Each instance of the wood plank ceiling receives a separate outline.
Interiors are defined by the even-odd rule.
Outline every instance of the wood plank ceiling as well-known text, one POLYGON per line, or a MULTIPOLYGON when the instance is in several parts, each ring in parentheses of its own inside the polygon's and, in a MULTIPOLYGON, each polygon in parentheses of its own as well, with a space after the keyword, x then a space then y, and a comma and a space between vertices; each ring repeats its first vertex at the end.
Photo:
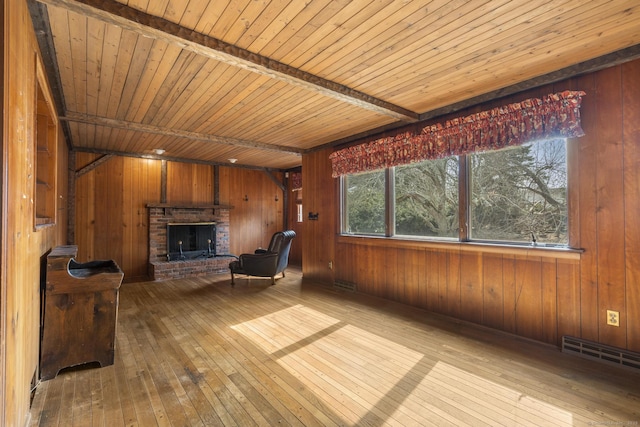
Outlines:
POLYGON ((304 0, 28 0, 49 78, 57 99, 57 112, 66 125, 71 147, 78 150, 144 156, 161 147, 165 157, 227 165, 230 158, 238 159, 237 165, 278 169, 292 168, 301 165, 301 153, 380 129, 388 129, 421 119, 450 106, 461 105, 561 70, 621 52, 637 55, 640 38, 640 3, 632 0, 304 0))

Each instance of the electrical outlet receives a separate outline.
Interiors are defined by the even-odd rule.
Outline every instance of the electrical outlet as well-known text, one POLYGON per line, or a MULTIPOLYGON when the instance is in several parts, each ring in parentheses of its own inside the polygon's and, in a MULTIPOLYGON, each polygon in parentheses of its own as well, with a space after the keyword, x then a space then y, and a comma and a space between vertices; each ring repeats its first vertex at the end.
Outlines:
POLYGON ((620 323, 619 313, 620 312, 611 310, 607 310, 607 325, 615 326, 618 327, 620 323))
POLYGON ((334 269, 333 268, 333 262, 331 261, 329 261, 328 265, 330 270, 334 269))

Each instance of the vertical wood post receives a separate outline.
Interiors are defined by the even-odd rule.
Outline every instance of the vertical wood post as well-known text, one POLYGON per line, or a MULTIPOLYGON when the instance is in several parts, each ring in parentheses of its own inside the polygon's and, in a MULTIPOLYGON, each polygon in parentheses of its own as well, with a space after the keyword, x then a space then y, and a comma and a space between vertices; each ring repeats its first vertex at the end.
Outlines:
POLYGON ((213 168, 213 201, 214 205, 219 205, 220 203, 219 178, 219 169, 220 169, 219 165, 214 165, 213 168))
POLYGON ((167 161, 165 160, 161 160, 161 187, 160 202, 163 203, 167 203, 167 161))

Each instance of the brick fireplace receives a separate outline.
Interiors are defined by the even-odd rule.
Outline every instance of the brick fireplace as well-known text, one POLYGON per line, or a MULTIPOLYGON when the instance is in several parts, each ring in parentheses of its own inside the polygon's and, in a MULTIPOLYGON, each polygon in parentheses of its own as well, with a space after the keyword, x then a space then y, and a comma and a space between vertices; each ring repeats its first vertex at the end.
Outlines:
POLYGON ((149 276, 154 280, 161 280, 200 276, 228 272, 228 263, 236 258, 229 255, 229 214, 230 206, 218 205, 197 206, 186 205, 150 204, 146 206, 149 211, 149 276), (216 256, 191 259, 168 260, 167 233, 169 223, 205 223, 215 222, 215 250, 216 256))

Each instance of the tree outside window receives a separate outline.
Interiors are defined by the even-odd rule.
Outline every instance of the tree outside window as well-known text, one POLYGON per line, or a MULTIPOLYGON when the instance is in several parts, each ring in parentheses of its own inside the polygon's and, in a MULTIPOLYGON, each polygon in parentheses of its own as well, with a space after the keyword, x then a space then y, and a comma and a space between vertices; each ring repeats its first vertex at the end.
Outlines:
POLYGON ((471 195, 470 208, 470 239, 561 244, 567 244, 567 194, 566 149, 565 140, 548 140, 497 151, 475 154, 470 156, 471 195))
POLYGON ((384 234, 386 230, 396 230, 394 235, 450 239, 461 238, 465 240, 568 245, 567 220, 567 171, 566 141, 562 139, 537 142, 501 150, 467 155, 468 170, 459 169, 458 157, 432 160, 397 167, 391 175, 395 178, 386 183, 384 170, 354 175, 344 176, 344 209, 345 217, 343 232, 353 234, 384 234), (469 191, 459 194, 459 182, 469 182, 469 191), (468 234, 461 236, 459 224, 469 222, 468 234), (392 209, 388 209, 385 194, 392 195, 392 209))
POLYGON ((356 234, 375 234, 384 235, 386 222, 385 217, 385 175, 384 170, 367 173, 345 176, 344 182, 346 194, 344 208, 346 214, 344 222, 345 232, 356 234))
POLYGON ((396 234, 400 235, 457 238, 459 233, 459 222, 458 160, 455 156, 447 158, 428 161, 397 167, 395 173, 395 216, 396 234))

